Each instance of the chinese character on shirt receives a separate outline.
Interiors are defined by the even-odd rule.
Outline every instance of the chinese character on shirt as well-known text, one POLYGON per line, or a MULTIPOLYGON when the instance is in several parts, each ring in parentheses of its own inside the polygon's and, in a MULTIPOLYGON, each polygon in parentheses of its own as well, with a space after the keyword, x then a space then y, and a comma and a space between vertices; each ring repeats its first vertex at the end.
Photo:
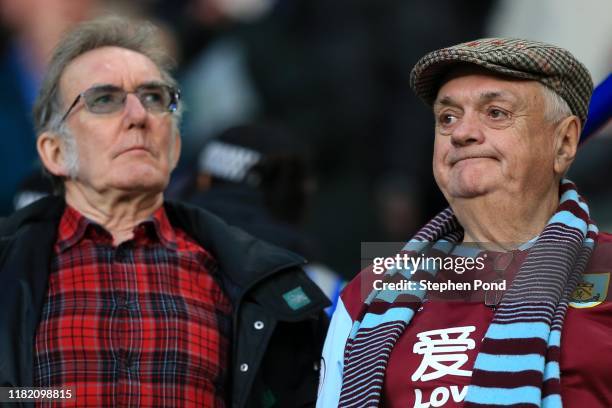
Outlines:
POLYGON ((467 376, 471 376, 472 372, 461 368, 469 359, 465 351, 474 349, 475 345, 474 340, 469 338, 469 334, 475 330, 475 326, 465 326, 443 329, 431 330, 417 334, 419 341, 414 344, 413 352, 417 354, 424 355, 420 365, 411 377, 413 381, 430 381, 448 375, 467 376), (434 371, 425 373, 429 367, 434 371))

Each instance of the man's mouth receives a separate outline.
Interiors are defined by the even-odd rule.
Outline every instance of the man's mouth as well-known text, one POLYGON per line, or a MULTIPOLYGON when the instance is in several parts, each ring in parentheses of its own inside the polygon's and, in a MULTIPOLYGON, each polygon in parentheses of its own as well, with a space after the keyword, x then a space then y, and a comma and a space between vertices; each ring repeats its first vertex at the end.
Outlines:
POLYGON ((471 155, 469 156, 465 156, 454 158, 450 161, 451 166, 463 161, 473 160, 482 159, 488 159, 495 160, 495 157, 490 156, 486 155, 471 155))
POLYGON ((143 152, 150 153, 149 149, 144 146, 136 145, 138 146, 133 146, 126 149, 121 150, 118 156, 127 153, 134 153, 143 152))

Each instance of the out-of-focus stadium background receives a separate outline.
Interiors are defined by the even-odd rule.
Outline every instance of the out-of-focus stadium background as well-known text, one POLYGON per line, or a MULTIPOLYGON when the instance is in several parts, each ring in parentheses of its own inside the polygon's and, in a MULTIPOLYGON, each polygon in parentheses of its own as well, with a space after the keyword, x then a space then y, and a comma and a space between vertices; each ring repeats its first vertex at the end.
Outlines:
MULTIPOLYGON (((166 196, 189 199, 197 188, 202 146, 232 126, 251 124, 281 129, 303 162, 297 173, 292 165, 272 169, 277 179, 285 175, 285 183, 299 183, 299 193, 274 203, 276 214, 290 214, 279 222, 288 223, 308 241, 308 256, 349 278, 359 270, 361 241, 403 241, 445 205, 431 174, 433 120, 429 111, 410 91, 407 78, 414 63, 429 50, 485 36, 510 36, 545 41, 567 48, 587 65, 597 85, 612 71, 612 4, 611 0, 512 0, 459 2, 451 0, 141 0, 135 1, 71 0, 0 0, 0 183, 0 216, 8 215, 16 206, 36 196, 34 192, 46 188, 40 184, 31 110, 48 56, 62 33, 81 20, 110 12, 153 21, 163 29, 164 38, 179 67, 176 73, 182 88, 187 113, 182 127, 183 149, 181 161, 166 196)), ((583 146, 570 175, 590 202, 595 218, 603 230, 612 228, 612 130, 610 124, 583 146)))

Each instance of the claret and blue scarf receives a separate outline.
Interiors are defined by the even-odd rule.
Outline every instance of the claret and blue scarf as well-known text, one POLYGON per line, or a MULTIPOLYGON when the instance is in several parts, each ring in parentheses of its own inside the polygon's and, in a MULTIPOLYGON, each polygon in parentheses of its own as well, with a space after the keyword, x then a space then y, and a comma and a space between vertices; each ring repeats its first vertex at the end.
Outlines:
MULTIPOLYGON (((474 366, 471 382, 464 403, 465 407, 505 406, 546 407, 554 408, 561 407, 559 358, 560 354, 561 331, 571 293, 579 281, 593 250, 597 228, 590 220, 588 207, 578 194, 573 183, 564 179, 560 186, 560 205, 531 248, 512 285, 504 295, 484 338, 474 366)), ((353 326, 345 348, 343 381, 339 407, 376 407, 380 404, 386 368, 391 351, 426 296, 422 291, 389 292, 383 290, 370 293, 363 305, 358 318, 353 326)), ((450 207, 440 213, 417 233, 408 245, 411 251, 418 247, 422 250, 442 242, 459 243, 464 233, 450 207)), ((385 273, 385 280, 396 280, 404 274, 406 279, 415 279, 413 274, 396 270, 385 273)), ((434 278, 436 271, 417 271, 434 278)))

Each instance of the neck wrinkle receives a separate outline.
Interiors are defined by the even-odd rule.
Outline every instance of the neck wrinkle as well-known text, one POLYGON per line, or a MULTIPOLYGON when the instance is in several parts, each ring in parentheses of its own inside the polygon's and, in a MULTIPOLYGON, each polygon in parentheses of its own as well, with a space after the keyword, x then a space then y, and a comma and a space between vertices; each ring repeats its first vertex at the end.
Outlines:
POLYGON ((66 203, 86 217, 104 227, 113 237, 113 244, 116 246, 132 238, 134 228, 142 222, 152 216, 154 212, 163 205, 163 192, 145 192, 127 193, 119 191, 112 191, 98 192, 85 187, 67 182, 65 199, 66 203))

